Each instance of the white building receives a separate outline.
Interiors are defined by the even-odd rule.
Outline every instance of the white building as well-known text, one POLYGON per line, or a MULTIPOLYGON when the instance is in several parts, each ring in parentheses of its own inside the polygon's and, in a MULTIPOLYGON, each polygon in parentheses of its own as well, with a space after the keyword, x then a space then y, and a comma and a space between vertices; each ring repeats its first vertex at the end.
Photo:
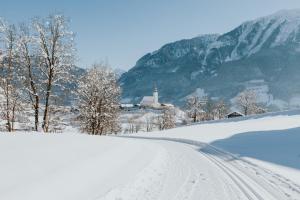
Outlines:
POLYGON ((150 107, 157 108, 161 106, 161 105, 158 100, 158 91, 156 87, 155 87, 153 92, 153 96, 144 96, 140 103, 141 106, 144 107, 150 107))

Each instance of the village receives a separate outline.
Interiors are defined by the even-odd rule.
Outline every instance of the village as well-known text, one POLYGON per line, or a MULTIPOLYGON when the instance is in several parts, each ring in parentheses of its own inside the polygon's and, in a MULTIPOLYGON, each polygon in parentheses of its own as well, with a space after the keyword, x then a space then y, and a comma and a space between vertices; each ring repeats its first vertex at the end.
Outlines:
POLYGON ((244 113, 235 108, 230 108, 223 100, 217 101, 213 101, 207 97, 202 97, 192 96, 186 99, 186 107, 178 107, 170 103, 161 103, 159 100, 159 92, 157 86, 153 86, 152 96, 144 96, 139 103, 135 104, 131 103, 124 103, 120 104, 121 115, 120 115, 123 133, 151 132, 154 131, 167 129, 190 124, 214 120, 222 120, 220 119, 243 117, 250 114, 260 114, 266 112, 260 108, 262 107, 257 106, 255 101, 256 97, 255 93, 252 91, 246 91, 240 94, 239 104, 245 104, 240 106, 248 110, 244 113), (245 97, 251 99, 252 103, 244 102, 245 97))

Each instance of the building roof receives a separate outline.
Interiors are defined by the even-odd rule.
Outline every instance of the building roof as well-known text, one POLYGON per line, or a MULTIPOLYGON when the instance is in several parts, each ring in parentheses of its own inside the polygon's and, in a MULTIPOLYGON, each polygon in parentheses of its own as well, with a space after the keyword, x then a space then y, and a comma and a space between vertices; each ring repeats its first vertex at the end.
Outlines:
POLYGON ((121 107, 126 108, 131 108, 135 106, 132 104, 121 104, 121 107))
POLYGON ((161 103, 162 106, 170 107, 174 107, 174 105, 173 104, 165 103, 161 103))
POLYGON ((144 96, 141 102, 141 105, 152 105, 154 102, 154 97, 152 96, 144 96))
POLYGON ((234 111, 229 113, 228 112, 227 116, 232 115, 245 116, 243 114, 237 111, 234 111))

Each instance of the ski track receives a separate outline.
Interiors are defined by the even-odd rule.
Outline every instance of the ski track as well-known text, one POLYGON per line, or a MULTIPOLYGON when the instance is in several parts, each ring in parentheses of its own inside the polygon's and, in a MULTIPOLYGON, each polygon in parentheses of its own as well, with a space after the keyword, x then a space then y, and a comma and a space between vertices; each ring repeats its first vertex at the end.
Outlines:
POLYGON ((164 149, 158 159, 147 167, 144 171, 140 173, 134 181, 126 185, 112 191, 104 197, 99 199, 112 200, 141 199, 155 199, 194 200, 198 199, 247 200, 296 200, 300 198, 300 186, 288 179, 236 156, 208 144, 192 140, 171 138, 162 138, 123 136, 127 138, 147 140, 151 143, 159 144, 164 149), (145 177, 148 171, 155 171, 156 173, 151 173, 145 177))

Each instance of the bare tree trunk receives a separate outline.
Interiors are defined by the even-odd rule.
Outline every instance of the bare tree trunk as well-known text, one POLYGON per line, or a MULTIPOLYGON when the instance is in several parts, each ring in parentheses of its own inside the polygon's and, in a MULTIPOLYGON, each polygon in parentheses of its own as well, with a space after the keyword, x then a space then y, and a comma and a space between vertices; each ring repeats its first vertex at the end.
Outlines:
POLYGON ((6 97, 6 114, 7 124, 7 128, 8 132, 9 132, 13 131, 11 129, 10 112, 9 107, 10 107, 9 98, 9 86, 7 82, 6 85, 6 94, 7 92, 6 97))
POLYGON ((39 97, 37 93, 37 89, 35 84, 34 81, 31 68, 31 63, 29 55, 27 53, 28 65, 28 73, 30 81, 30 86, 34 96, 34 102, 31 103, 33 103, 34 113, 35 122, 34 125, 34 130, 37 131, 38 131, 39 121, 39 97))
POLYGON ((45 102, 45 108, 44 112, 42 128, 43 128, 44 132, 48 132, 49 130, 49 102, 51 91, 52 83, 52 79, 53 73, 52 69, 50 69, 48 82, 47 87, 46 97, 45 102))
POLYGON ((12 87, 11 83, 12 79, 12 70, 13 64, 12 60, 13 58, 12 51, 13 47, 12 43, 13 41, 12 32, 9 32, 9 39, 10 37, 9 44, 9 51, 8 64, 6 84, 6 108, 7 126, 7 130, 10 132, 12 132, 11 118, 10 113, 11 106, 10 105, 12 89, 11 87, 12 87))
POLYGON ((37 131, 38 131, 39 121, 39 97, 37 93, 37 89, 35 84, 33 78, 31 67, 31 63, 29 55, 28 57, 28 73, 30 81, 30 86, 34 96, 34 102, 33 102, 35 121, 34 130, 37 131))
POLYGON ((47 91, 45 104, 45 108, 44 112, 43 121, 42 127, 44 131, 44 132, 48 132, 49 128, 48 130, 49 122, 49 115, 48 117, 49 109, 49 101, 50 91, 47 91))
POLYGON ((33 60, 31 58, 36 59, 38 56, 33 53, 36 49, 35 44, 34 46, 35 41, 28 39, 30 36, 29 30, 27 25, 25 24, 21 24, 20 27, 20 37, 19 41, 20 45, 19 54, 20 54, 19 58, 21 62, 20 63, 25 65, 27 71, 21 72, 25 74, 26 74, 26 86, 26 90, 29 90, 28 96, 30 100, 34 114, 34 130, 38 132, 39 120, 39 106, 38 85, 39 84, 34 81, 39 79, 39 76, 33 73, 34 69, 33 68, 36 63, 34 64, 33 60))
POLYGON ((100 135, 104 134, 103 133, 103 127, 104 129, 103 125, 100 130, 100 135))
POLYGON ((16 104, 15 103, 17 102, 14 102, 14 104, 12 110, 12 114, 11 127, 11 131, 14 131, 14 126, 15 118, 15 114, 16 104))
POLYGON ((247 116, 248 114, 248 107, 245 107, 244 110, 244 115, 247 116))
POLYGON ((38 131, 39 121, 39 98, 36 94, 35 99, 35 103, 34 107, 35 111, 34 117, 35 115, 35 131, 38 131))

